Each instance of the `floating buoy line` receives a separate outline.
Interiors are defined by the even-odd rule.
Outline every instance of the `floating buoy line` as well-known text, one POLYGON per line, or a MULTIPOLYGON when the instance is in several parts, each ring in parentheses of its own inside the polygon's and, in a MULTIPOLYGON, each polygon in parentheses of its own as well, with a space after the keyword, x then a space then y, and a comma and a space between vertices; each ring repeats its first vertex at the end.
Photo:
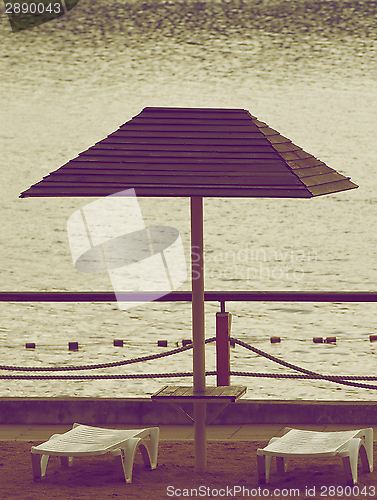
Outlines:
MULTIPOLYGON (((135 342, 128 339, 114 339, 112 343, 104 341, 88 342, 81 344, 76 341, 71 341, 64 345, 60 344, 39 344, 35 342, 27 342, 24 344, 19 343, 11 344, 0 343, 0 347, 10 348, 21 347, 30 350, 36 349, 63 350, 76 351, 91 346, 97 346, 101 345, 106 346, 112 345, 114 347, 141 347, 154 345, 158 347, 184 347, 192 343, 192 339, 185 339, 174 341, 163 340, 151 341, 139 341, 135 342)), ((314 337, 311 339, 295 339, 275 336, 269 338, 270 344, 278 344, 288 342, 294 342, 320 344, 336 344, 339 342, 367 342, 372 343, 377 342, 377 335, 373 334, 368 338, 354 339, 341 337, 341 340, 335 336, 321 337, 314 337)), ((252 342, 261 343, 266 342, 268 339, 255 338, 252 342)), ((234 339, 230 339, 230 346, 235 347, 234 339)))

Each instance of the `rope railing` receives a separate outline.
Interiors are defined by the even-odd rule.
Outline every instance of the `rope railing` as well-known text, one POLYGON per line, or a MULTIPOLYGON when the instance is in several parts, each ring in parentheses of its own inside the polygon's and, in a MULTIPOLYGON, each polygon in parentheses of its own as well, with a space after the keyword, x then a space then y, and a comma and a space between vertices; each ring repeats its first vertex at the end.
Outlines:
MULTIPOLYGON (((230 340, 232 340, 237 344, 249 350, 274 362, 286 367, 305 374, 310 376, 314 379, 327 380, 325 381, 335 382, 344 385, 357 387, 371 389, 377 389, 377 385, 364 384, 347 380, 346 381, 343 377, 319 374, 310 370, 305 369, 293 364, 289 363, 278 358, 252 346, 244 342, 231 337, 230 340)), ((357 380, 365 380, 362 376, 357 376, 357 380)))
MULTIPOLYGON (((4 375, 0 376, 0 379, 9 380, 103 380, 110 379, 108 380, 146 379, 151 378, 155 379, 162 378, 176 378, 193 377, 193 372, 172 372, 170 373, 131 374, 125 375, 116 375, 112 374, 100 375, 4 375)), ((258 378, 292 379, 313 380, 318 379, 318 375, 313 376, 307 375, 283 374, 256 372, 248 372, 230 371, 230 375, 235 376, 240 376, 258 378)), ((338 380, 328 380, 332 382, 353 380, 368 380, 372 381, 377 380, 377 376, 367 376, 363 377, 355 376, 339 376, 323 375, 323 377, 330 378, 335 378, 338 380)), ((216 376, 218 372, 214 371, 207 371, 205 376, 216 376)))
MULTIPOLYGON (((230 371, 230 375, 235 376, 241 376, 259 378, 265 378, 288 379, 294 379, 313 380, 318 379, 318 376, 305 375, 272 373, 254 372, 250 372, 230 371)), ((329 378, 335 378, 341 380, 366 380, 373 381, 377 380, 377 376, 341 376, 323 375, 324 377, 329 378)), ((330 380, 335 381, 336 380, 330 380)))
MULTIPOLYGON (((76 366, 54 367, 21 367, 5 365, 0 365, 0 370, 17 371, 60 371, 83 370, 90 370, 95 369, 110 368, 119 366, 123 366, 140 362, 154 360, 185 351, 193 348, 193 344, 188 344, 188 345, 165 352, 132 359, 109 363, 76 366)), ((207 344, 215 341, 217 337, 212 337, 204 341, 207 344)))
MULTIPOLYGON (((98 380, 113 379, 117 380, 126 379, 135 379, 158 378, 188 377, 193 376, 192 372, 185 372, 179 373, 165 373, 143 374, 116 375, 112 374, 102 375, 1 375, 0 379, 13 380, 17 379, 26 380, 98 380)), ((206 372, 206 375, 216 375, 216 372, 206 372)))
MULTIPOLYGON (((377 385, 365 384, 352 381, 357 380, 368 380, 372 381, 377 380, 377 376, 344 376, 324 375, 305 369, 293 364, 280 359, 248 344, 240 340, 230 337, 229 340, 253 352, 287 368, 303 373, 305 375, 287 374, 276 374, 230 371, 230 375, 236 376, 255 377, 261 377, 281 379, 302 379, 323 380, 340 384, 369 389, 377 389, 377 385)), ((139 374, 117 375, 110 374, 102 375, 0 375, 0 379, 14 380, 19 379, 50 380, 54 379, 63 380, 95 380, 114 379, 118 380, 125 379, 167 378, 180 377, 191 377, 193 372, 180 372, 176 373, 139 374)), ((0 365, 0 370, 37 372, 46 371, 87 370, 93 369, 108 368, 116 366, 122 366, 161 358, 182 352, 193 348, 193 343, 185 346, 162 353, 111 363, 92 365, 61 367, 26 367, 8 366, 0 365)), ((213 342, 217 339, 214 337, 204 340, 206 344, 213 342)), ((205 376, 212 376, 218 373, 215 371, 208 371, 205 376)))

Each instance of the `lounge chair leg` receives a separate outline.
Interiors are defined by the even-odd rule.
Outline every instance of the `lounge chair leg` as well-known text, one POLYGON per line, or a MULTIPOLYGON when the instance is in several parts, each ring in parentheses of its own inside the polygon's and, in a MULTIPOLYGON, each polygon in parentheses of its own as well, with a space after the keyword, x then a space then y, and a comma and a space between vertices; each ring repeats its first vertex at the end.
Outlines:
POLYGON ((257 462, 258 480, 258 484, 266 484, 266 456, 264 455, 257 455, 257 462))
POLYGON ((342 458, 347 485, 350 486, 354 485, 354 481, 353 479, 351 465, 349 456, 342 456, 342 458))
POLYGON ((288 463, 288 459, 283 457, 276 457, 277 471, 280 473, 284 473, 287 471, 288 463))
POLYGON ((363 470, 365 472, 371 472, 370 468, 370 464, 368 458, 366 449, 363 443, 360 446, 359 453, 361 458, 363 470))
POLYGON ((357 438, 351 438, 347 444, 347 451, 341 453, 342 458, 347 482, 347 485, 351 485, 357 484, 358 474, 358 459, 359 449, 362 444, 363 439, 357 438))
POLYGON ((111 452, 111 453, 114 457, 117 472, 119 480, 122 481, 126 482, 125 470, 124 463, 124 451, 120 449, 118 449, 111 452))
POLYGON ((365 431, 365 449, 367 456, 369 464, 369 468, 368 472, 372 472, 373 470, 373 428, 366 428, 365 431))
POLYGON ((271 455, 266 455, 258 454, 258 452, 263 450, 258 450, 257 453, 257 461, 258 479, 258 483, 261 484, 267 484, 269 481, 269 477, 271 462, 272 458, 271 455))
POLYGON ((140 448, 145 466, 151 468, 151 462, 149 452, 147 446, 145 442, 142 438, 131 438, 126 441, 125 456, 125 462, 124 460, 126 482, 130 484, 132 480, 132 476, 134 459, 137 447, 140 446, 140 448))
POLYGON ((46 473, 47 466, 49 458, 49 457, 50 456, 45 454, 41 456, 41 477, 44 477, 46 473))
MULTIPOLYGON (((142 455, 143 460, 145 467, 151 469, 153 468, 149 451, 145 441, 142 438, 139 443, 137 445, 142 455)), ((135 451, 136 453, 136 449, 135 447, 135 451)))
POLYGON ((61 459, 61 466, 64 467, 71 467, 73 464, 73 457, 71 457, 61 456, 60 461, 61 459))
POLYGON ((267 455, 265 461, 266 473, 265 471, 266 479, 266 483, 269 483, 269 479, 270 471, 271 467, 272 457, 271 455, 267 455))
POLYGON ((125 444, 126 445, 125 449, 118 449, 111 452, 114 457, 118 474, 119 479, 128 483, 132 483, 132 476, 134 459, 137 447, 139 447, 142 455, 145 466, 151 469, 153 468, 152 466, 148 448, 145 442, 142 438, 129 438, 125 444))
MULTIPOLYGON (((280 473, 285 473, 287 470, 288 462, 288 458, 278 457, 276 457, 277 471, 280 473)), ((271 444, 277 441, 282 438, 276 437, 274 437, 269 440, 269 444, 271 444)), ((292 429, 287 427, 287 428, 283 429, 285 434, 291 430, 292 429)))
POLYGON ((40 478, 41 480, 45 475, 47 466, 49 458, 49 455, 43 454, 43 455, 32 453, 31 452, 32 467, 33 477, 34 481, 40 478))
POLYGON ((158 449, 159 439, 159 432, 160 432, 158 427, 155 427, 150 429, 150 440, 149 447, 150 461, 150 465, 151 469, 155 469, 157 466, 158 449))
POLYGON ((31 457, 32 463, 32 467, 33 477, 34 481, 39 478, 41 478, 41 456, 38 454, 33 454, 32 452, 31 457))
POLYGON ((134 458, 137 446, 141 438, 129 438, 126 443, 126 447, 124 450, 124 461, 125 479, 127 483, 131 483, 132 479, 133 466, 134 458))

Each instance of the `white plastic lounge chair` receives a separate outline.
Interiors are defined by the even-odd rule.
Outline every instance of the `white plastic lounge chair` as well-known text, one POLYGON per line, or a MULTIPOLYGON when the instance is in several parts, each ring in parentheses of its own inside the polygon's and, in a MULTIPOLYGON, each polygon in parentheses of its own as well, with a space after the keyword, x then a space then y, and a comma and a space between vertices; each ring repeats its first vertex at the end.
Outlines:
POLYGON ((278 472, 286 472, 289 458, 318 457, 325 457, 338 455, 342 457, 347 483, 349 485, 357 484, 357 470, 359 451, 361 458, 364 472, 369 472, 373 471, 373 429, 371 428, 356 430, 333 432, 320 432, 300 430, 285 428, 285 435, 279 438, 275 437, 270 440, 268 446, 263 449, 257 449, 258 480, 261 485, 269 482, 269 475, 272 457, 275 456, 277 460, 277 468, 278 472))
POLYGON ((118 430, 87 426, 75 423, 70 431, 63 434, 55 434, 46 442, 31 448, 32 467, 34 480, 45 476, 49 456, 60 456, 61 464, 66 467, 72 465, 73 457, 94 456, 110 453, 114 456, 119 479, 131 484, 134 458, 136 450, 140 449, 145 466, 154 469, 157 465, 157 460, 159 436, 159 427, 141 429, 123 430, 118 430), (146 436, 150 436, 149 450, 144 440, 146 436))

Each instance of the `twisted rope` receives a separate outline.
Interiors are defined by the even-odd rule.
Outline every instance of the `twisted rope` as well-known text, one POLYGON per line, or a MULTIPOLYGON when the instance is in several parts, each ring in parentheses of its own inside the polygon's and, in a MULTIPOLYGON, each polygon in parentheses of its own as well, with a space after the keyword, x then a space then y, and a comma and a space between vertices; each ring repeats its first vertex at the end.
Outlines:
MULTIPOLYGON (((285 374, 273 374, 246 372, 231 371, 229 375, 238 376, 263 377, 267 378, 286 379, 305 379, 324 380, 350 386, 371 389, 377 389, 377 385, 373 385, 354 382, 351 380, 377 380, 377 376, 337 376, 320 374, 300 367, 279 359, 244 342, 231 337, 229 338, 235 343, 255 353, 281 365, 302 373, 305 375, 285 374)), ((177 373, 147 374, 111 375, 1 375, 0 379, 22 379, 49 380, 53 379, 68 380, 87 380, 110 379, 164 378, 181 377, 188 377, 193 376, 192 372, 181 372, 177 373)), ((86 370, 104 368, 133 364, 138 362, 161 358, 182 352, 187 350, 193 348, 193 343, 189 345, 166 352, 132 359, 123 361, 103 364, 65 367, 21 367, 0 365, 0 370, 21 371, 53 371, 86 370)), ((205 340, 205 344, 213 342, 217 339, 213 337, 205 340)), ((206 376, 217 375, 216 371, 206 372, 206 376)))
MULTIPOLYGON (((136 379, 159 378, 190 377, 194 376, 192 372, 182 372, 172 373, 152 374, 140 374, 118 375, 0 375, 0 379, 11 380, 94 380, 117 379, 136 379)), ((252 372, 248 372, 230 371, 230 375, 235 376, 241 376, 259 378, 295 379, 316 379, 317 377, 307 375, 285 374, 275 374, 252 372)), ((354 376, 340 376, 339 379, 344 380, 352 380, 358 377, 354 376)), ((213 376, 217 375, 217 371, 206 372, 206 376, 213 376)), ((377 377, 373 376, 367 376, 362 379, 369 380, 377 380, 377 377)))
MULTIPOLYGON (((175 373, 171 372, 169 373, 139 374, 119 375, 0 375, 0 379, 11 380, 100 380, 111 379, 115 380, 120 379, 138 379, 159 378, 190 377, 194 376, 192 372, 181 372, 175 373)), ((248 372, 230 371, 230 375, 235 376, 241 376, 259 378, 293 379, 304 379, 309 380, 315 379, 319 378, 316 376, 289 374, 283 374, 248 372)), ((358 379, 361 377, 353 376, 339 376, 339 380, 351 380, 358 379)), ((377 380, 377 376, 366 376, 361 379, 370 380, 377 380)), ((217 375, 217 371, 208 371, 205 376, 213 376, 217 375)), ((328 376, 324 377, 332 377, 328 376)))
MULTIPOLYGON (((229 338, 237 344, 255 353, 281 365, 294 370, 305 374, 309 376, 314 379, 327 380, 325 381, 335 382, 344 385, 370 389, 377 389, 377 385, 373 385, 360 383, 356 382, 346 381, 344 377, 336 376, 323 375, 300 367, 284 361, 254 347, 242 341, 238 340, 234 338, 229 338)), ((355 376, 355 380, 363 380, 364 377, 355 376)))
MULTIPOLYGON (((13 380, 15 379, 28 380, 85 380, 124 379, 136 379, 159 378, 186 377, 194 376, 192 372, 182 372, 180 373, 144 374, 114 375, 0 375, 0 379, 13 380)), ((216 375, 217 372, 206 372, 206 375, 216 375)))
MULTIPOLYGON (((86 370, 108 368, 127 365, 150 360, 157 359, 182 352, 193 348, 193 344, 188 344, 188 345, 162 353, 145 356, 117 362, 89 365, 76 366, 58 367, 23 367, 4 365, 0 365, 0 370, 17 371, 31 371, 35 372, 40 371, 63 371, 82 370, 86 370)), ((217 339, 213 337, 205 340, 205 344, 213 342, 217 339)))
MULTIPOLYGON (((241 376, 259 378, 257 377, 264 378, 291 379, 301 379, 312 380, 318 379, 318 376, 302 375, 290 374, 286 374, 266 373, 250 372, 230 371, 230 375, 235 376, 241 376)), ((340 380, 368 380, 372 381, 377 380, 377 376, 334 376, 335 377, 340 380)), ((334 377, 329 375, 322 375, 325 377, 334 377)))

